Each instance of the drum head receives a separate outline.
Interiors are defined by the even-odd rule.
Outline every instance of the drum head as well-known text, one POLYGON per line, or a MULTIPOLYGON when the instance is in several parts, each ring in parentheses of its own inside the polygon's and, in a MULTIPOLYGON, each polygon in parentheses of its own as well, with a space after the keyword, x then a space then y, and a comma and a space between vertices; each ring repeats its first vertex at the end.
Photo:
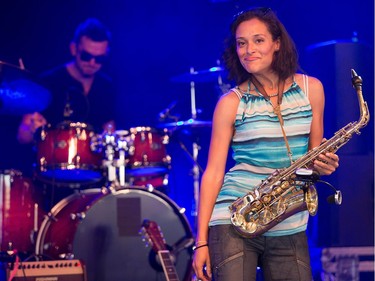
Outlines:
MULTIPOLYGON (((155 222, 159 225, 167 246, 171 253, 175 255, 175 267, 181 281, 187 279, 191 271, 191 247, 193 235, 185 216, 179 212, 180 208, 167 197, 161 193, 156 191, 151 192, 139 187, 133 187, 122 189, 104 196, 89 207, 82 220, 78 225, 71 241, 74 258, 82 260, 86 266, 88 281, 139 280, 164 280, 165 276, 152 248, 148 246, 140 232, 144 220, 150 220, 155 222)), ((40 229, 45 234, 38 238, 46 241, 37 241, 41 251, 48 244, 59 238, 48 235, 49 229, 40 229)), ((49 228, 60 227, 58 222, 47 224, 49 228)), ((69 208, 68 204, 65 208, 69 208)))

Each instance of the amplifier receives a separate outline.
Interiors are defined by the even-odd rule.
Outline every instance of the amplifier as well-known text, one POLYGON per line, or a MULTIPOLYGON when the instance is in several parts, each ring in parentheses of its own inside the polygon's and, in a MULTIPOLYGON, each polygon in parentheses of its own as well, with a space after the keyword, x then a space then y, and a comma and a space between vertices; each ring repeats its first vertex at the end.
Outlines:
POLYGON ((8 269, 7 272, 7 280, 9 279, 10 275, 14 275, 12 281, 86 281, 85 276, 85 268, 83 264, 80 260, 55 260, 51 261, 40 261, 24 262, 20 262, 17 267, 12 270, 8 269))

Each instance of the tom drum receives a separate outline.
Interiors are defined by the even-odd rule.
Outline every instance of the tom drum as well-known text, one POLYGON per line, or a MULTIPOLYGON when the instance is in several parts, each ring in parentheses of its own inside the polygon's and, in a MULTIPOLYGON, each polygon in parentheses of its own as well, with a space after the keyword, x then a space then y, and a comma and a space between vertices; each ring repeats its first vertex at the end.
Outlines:
POLYGON ((94 183, 99 181, 103 178, 101 167, 102 155, 94 152, 91 146, 91 139, 95 134, 86 123, 62 123, 54 129, 44 128, 41 130, 40 137, 37 143, 37 159, 38 173, 41 179, 45 181, 59 184, 80 183, 94 183))
POLYGON ((171 157, 167 155, 166 146, 169 141, 169 137, 166 133, 162 133, 150 127, 136 127, 130 129, 129 150, 129 159, 126 173, 131 177, 155 177, 155 175, 163 175, 168 173, 171 161, 171 157))

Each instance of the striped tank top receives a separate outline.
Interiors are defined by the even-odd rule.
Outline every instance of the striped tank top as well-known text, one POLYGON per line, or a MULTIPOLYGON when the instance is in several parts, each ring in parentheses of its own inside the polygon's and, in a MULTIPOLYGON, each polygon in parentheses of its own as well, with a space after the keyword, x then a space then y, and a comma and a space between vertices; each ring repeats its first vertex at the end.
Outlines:
MULTIPOLYGON (((271 174, 274 170, 290 166, 290 160, 279 121, 273 110, 272 104, 262 96, 252 95, 248 93, 243 94, 237 89, 232 89, 240 99, 235 122, 235 130, 231 145, 233 152, 232 156, 236 164, 226 174, 213 211, 209 225, 230 224, 230 213, 228 207, 233 201, 252 190, 271 174)), ((292 154, 293 161, 304 155, 308 149, 309 136, 312 117, 312 112, 308 96, 295 81, 283 95, 281 111, 284 122, 284 128, 292 154)), ((264 235, 273 236, 290 235, 306 229, 309 215, 307 211, 302 211, 288 218, 267 231, 264 235)), ((304 89, 308 89, 306 82, 304 89)), ((304 77, 304 81, 309 80, 304 77)))

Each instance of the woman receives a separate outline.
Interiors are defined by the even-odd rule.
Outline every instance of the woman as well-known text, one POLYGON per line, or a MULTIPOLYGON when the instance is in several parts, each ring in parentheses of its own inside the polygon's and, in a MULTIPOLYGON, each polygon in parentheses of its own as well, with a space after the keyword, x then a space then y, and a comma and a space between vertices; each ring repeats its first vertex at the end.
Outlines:
MULTIPOLYGON (((234 79, 238 85, 220 98, 214 111, 211 142, 207 166, 201 181, 197 231, 193 266, 198 280, 230 281, 255 280, 257 266, 262 265, 265 280, 312 280, 307 240, 305 232, 309 215, 307 211, 297 213, 278 224, 262 235, 254 238, 244 238, 231 226, 228 206, 235 200, 253 189, 276 169, 288 167, 291 163, 322 142, 323 130, 324 89, 319 79, 295 73, 299 67, 297 53, 293 42, 282 24, 270 9, 259 8, 246 11, 236 16, 231 25, 231 32, 224 55, 224 60, 229 73, 229 78, 234 79), (236 165, 225 174, 225 166, 230 145, 236 165)), ((321 175, 330 175, 338 166, 338 155, 327 153, 315 160, 312 168, 321 175)))

